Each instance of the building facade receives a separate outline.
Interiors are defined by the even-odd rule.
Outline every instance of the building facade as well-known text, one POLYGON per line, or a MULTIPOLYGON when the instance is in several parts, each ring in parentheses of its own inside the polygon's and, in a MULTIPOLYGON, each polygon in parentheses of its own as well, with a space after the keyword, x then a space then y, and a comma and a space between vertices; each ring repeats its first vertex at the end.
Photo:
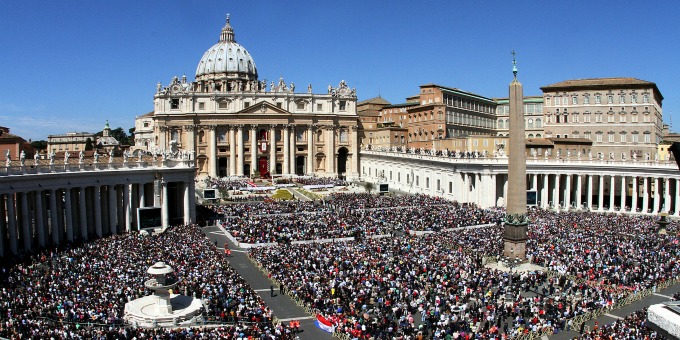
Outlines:
POLYGON ((47 150, 48 153, 62 153, 68 151, 72 153, 86 150, 86 145, 88 138, 94 148, 97 138, 93 133, 83 132, 70 132, 65 134, 49 135, 47 141, 48 145, 47 150))
POLYGON ((586 138, 593 142, 592 151, 596 158, 608 160, 624 160, 633 158, 652 160, 657 157, 657 148, 662 139, 662 96, 655 83, 633 78, 597 78, 569 80, 542 87, 544 104, 545 126, 545 137, 564 138, 586 138))
POLYGON ((184 77, 174 77, 166 87, 159 83, 154 98, 153 116, 143 116, 137 120, 152 118, 153 140, 148 144, 160 149, 170 149, 174 146, 195 156, 199 176, 257 176, 305 174, 352 177, 358 176, 358 117, 356 111, 356 91, 347 86, 343 79, 336 88, 330 85, 324 93, 314 93, 310 83, 301 90, 292 83, 287 84, 282 77, 276 82, 261 81, 253 58, 246 49, 235 41, 229 18, 222 30, 218 43, 209 48, 199 61, 194 81, 190 82, 184 77))
POLYGON ((0 155, 4 161, 9 153, 10 159, 19 159, 22 151, 24 152, 24 156, 28 158, 33 157, 35 151, 31 144, 21 137, 10 133, 10 128, 6 127, 0 126, 0 155))

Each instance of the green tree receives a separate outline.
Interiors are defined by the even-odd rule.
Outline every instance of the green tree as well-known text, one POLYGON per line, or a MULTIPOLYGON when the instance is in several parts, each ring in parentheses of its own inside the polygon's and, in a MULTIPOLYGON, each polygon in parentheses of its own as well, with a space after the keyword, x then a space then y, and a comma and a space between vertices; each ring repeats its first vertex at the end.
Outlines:
POLYGON ((135 127, 133 127, 128 130, 129 134, 129 145, 134 145, 135 141, 134 134, 135 136, 135 127))
POLYGON ((86 151, 93 150, 93 143, 92 139, 88 137, 86 140, 85 145, 85 149, 86 151))
POLYGON ((111 137, 115 138, 119 143, 121 145, 130 145, 129 138, 127 134, 125 132, 121 127, 117 127, 119 128, 112 129, 110 133, 111 137))
POLYGON ((38 140, 40 141, 33 141, 31 142, 31 146, 37 151, 46 150, 47 148, 47 141, 43 140, 38 140))
POLYGON ((375 188, 375 184, 374 184, 370 182, 366 182, 365 184, 364 182, 364 189, 369 193, 371 193, 375 188))

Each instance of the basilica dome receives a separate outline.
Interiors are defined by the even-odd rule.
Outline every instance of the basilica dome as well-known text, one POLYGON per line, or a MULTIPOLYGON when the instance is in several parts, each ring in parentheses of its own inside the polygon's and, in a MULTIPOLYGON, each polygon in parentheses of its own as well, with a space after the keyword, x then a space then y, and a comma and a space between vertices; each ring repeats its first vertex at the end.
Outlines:
POLYGON ((219 42, 214 45, 206 51, 200 61, 196 70, 196 80, 205 79, 236 78, 252 80, 257 80, 257 70, 254 60, 248 51, 234 40, 234 33, 229 21, 229 17, 227 17, 226 25, 222 29, 219 42))

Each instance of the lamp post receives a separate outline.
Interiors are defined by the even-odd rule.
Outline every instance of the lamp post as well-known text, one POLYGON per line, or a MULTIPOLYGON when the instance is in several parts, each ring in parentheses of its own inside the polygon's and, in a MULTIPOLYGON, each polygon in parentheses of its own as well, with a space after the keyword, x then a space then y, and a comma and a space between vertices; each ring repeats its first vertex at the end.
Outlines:
POLYGON ((512 292, 512 288, 513 268, 514 268, 518 265, 519 261, 520 260, 515 257, 514 250, 511 249, 511 256, 507 258, 506 257, 506 262, 509 269, 509 283, 508 288, 506 291, 506 299, 511 300, 515 297, 514 296, 512 292))

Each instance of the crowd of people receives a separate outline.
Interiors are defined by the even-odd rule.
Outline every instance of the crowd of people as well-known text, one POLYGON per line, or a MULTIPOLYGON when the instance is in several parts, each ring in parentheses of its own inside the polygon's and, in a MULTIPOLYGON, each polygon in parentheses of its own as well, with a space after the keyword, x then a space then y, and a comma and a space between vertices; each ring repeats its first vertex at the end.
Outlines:
POLYGON ((83 338, 122 339, 145 338, 173 339, 182 338, 194 339, 241 338, 250 336, 269 339, 292 338, 292 334, 283 327, 272 324, 272 311, 228 263, 226 259, 196 224, 170 228, 158 236, 142 236, 138 234, 115 235, 61 250, 46 251, 33 255, 24 262, 2 270, 0 277, 0 336, 15 339, 83 338), (157 261, 164 261, 174 268, 176 276, 181 280, 176 290, 203 299, 206 308, 203 312, 204 320, 231 325, 202 329, 161 329, 149 330, 137 329, 123 321, 124 306, 127 301, 151 294, 143 285, 148 276, 145 271, 157 261))
POLYGON ((205 180, 204 184, 206 188, 220 189, 231 190, 237 190, 253 186, 252 180, 246 177, 222 177, 214 178, 209 176, 205 180))
MULTIPOLYGON (((475 333, 478 338, 497 338, 502 334, 512 336, 531 331, 558 332, 569 327, 574 316, 611 306, 631 295, 680 275, 678 237, 676 223, 671 224, 669 235, 657 235, 654 218, 647 216, 629 216, 583 212, 558 214, 541 210, 532 210, 529 214, 531 221, 527 246, 527 259, 544 267, 545 271, 504 272, 483 265, 483 255, 500 254, 502 246, 502 227, 496 224, 486 227, 458 229, 421 236, 356 240, 352 242, 316 244, 282 244, 273 247, 250 249, 250 255, 287 289, 290 295, 333 321, 339 331, 360 339, 423 334, 440 338, 475 333)), ((617 332, 624 326, 613 326, 617 332)), ((355 198, 354 203, 364 205, 355 198)))
POLYGON ((580 340, 615 339, 664 339, 666 338, 646 326, 647 307, 637 311, 621 320, 617 320, 610 324, 600 326, 597 322, 591 330, 582 334, 577 338, 580 340))
POLYGON ((343 186, 347 186, 350 184, 344 180, 339 178, 329 177, 321 177, 305 176, 303 177, 299 177, 295 178, 295 182, 302 185, 324 185, 343 186))

